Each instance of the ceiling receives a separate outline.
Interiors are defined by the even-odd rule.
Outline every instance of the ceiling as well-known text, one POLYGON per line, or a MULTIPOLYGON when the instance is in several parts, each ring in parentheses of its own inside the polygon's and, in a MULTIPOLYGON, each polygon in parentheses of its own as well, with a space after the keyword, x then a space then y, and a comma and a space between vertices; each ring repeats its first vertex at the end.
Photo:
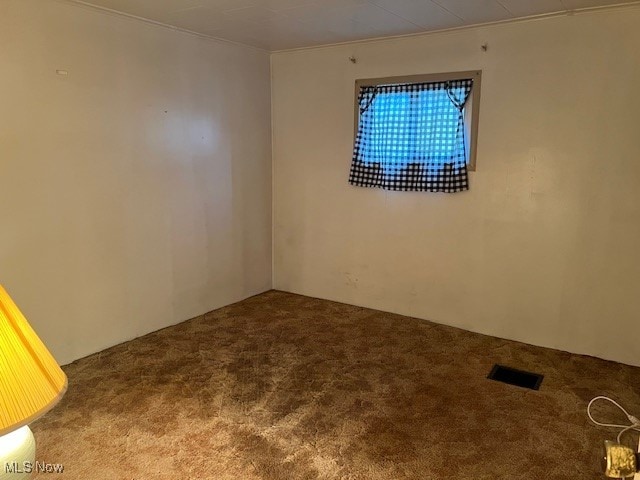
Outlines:
POLYGON ((201 34, 246 44, 272 51, 387 36, 401 35, 518 18, 528 16, 625 3, 632 4, 639 0, 85 0, 81 2, 144 18, 201 34))

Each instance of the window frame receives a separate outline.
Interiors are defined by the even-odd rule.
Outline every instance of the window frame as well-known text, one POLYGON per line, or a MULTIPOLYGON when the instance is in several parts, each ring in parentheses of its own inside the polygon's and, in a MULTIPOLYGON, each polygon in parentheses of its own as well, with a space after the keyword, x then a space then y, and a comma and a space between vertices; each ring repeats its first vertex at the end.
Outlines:
POLYGON ((468 171, 476 171, 477 143, 479 119, 482 72, 482 70, 474 70, 469 71, 423 74, 363 79, 356 79, 355 84, 354 107, 354 127, 353 138, 355 143, 358 132, 360 117, 359 101, 360 87, 387 85, 397 85, 427 83, 474 78, 473 86, 465 107, 465 138, 469 148, 469 160, 467 164, 468 171), (467 121, 470 115, 471 121, 467 121), (471 109, 466 107, 470 105, 471 109))

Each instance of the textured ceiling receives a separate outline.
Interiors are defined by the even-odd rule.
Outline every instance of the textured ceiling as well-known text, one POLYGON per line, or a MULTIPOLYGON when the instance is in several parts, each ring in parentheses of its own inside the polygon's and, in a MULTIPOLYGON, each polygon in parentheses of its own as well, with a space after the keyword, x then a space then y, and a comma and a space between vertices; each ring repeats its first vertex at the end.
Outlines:
POLYGON ((335 43, 377 37, 408 34, 510 19, 527 16, 625 3, 638 3, 638 0, 90 0, 80 2, 110 9, 214 37, 243 43, 272 51, 300 47, 335 43))

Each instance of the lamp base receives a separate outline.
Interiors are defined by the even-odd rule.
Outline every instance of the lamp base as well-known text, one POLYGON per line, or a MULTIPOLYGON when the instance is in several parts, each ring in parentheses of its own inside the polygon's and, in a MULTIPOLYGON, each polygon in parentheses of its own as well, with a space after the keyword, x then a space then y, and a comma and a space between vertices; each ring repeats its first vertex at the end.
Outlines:
POLYGON ((35 465, 35 440, 31 431, 27 425, 19 429, 0 437, 0 480, 27 480, 31 475, 31 467, 35 465))

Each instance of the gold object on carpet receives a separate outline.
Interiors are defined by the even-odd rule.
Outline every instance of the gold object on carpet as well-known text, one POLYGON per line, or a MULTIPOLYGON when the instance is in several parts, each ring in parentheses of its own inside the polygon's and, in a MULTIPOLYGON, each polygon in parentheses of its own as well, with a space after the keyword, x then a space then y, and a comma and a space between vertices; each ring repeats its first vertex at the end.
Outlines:
MULTIPOLYGON (((440 480, 464 478, 479 480, 547 480, 601 478, 601 447, 612 432, 591 426, 584 409, 594 395, 610 394, 626 405, 640 405, 640 368, 489 337, 408 317, 275 291, 271 291, 85 358, 65 367, 71 387, 58 407, 32 426, 40 447, 39 460, 65 464, 62 480, 154 480, 169 479, 262 480, 331 479, 358 480, 440 480), (495 362, 546 375, 540 391, 524 389, 486 379, 495 362)), ((34 477, 51 479, 51 474, 34 477)))
POLYGON ((623 478, 632 477, 637 471, 636 451, 631 448, 624 446, 612 441, 605 441, 605 462, 606 460, 605 476, 612 478, 623 478))

